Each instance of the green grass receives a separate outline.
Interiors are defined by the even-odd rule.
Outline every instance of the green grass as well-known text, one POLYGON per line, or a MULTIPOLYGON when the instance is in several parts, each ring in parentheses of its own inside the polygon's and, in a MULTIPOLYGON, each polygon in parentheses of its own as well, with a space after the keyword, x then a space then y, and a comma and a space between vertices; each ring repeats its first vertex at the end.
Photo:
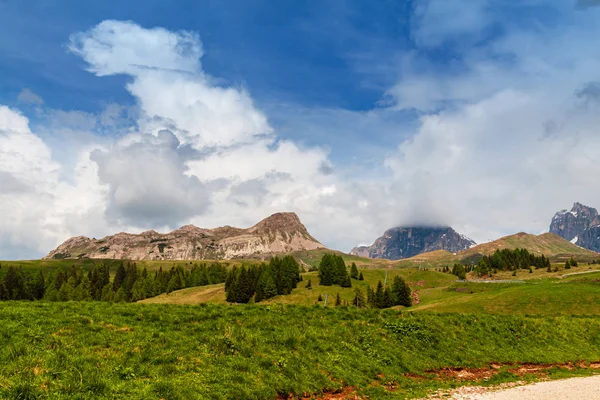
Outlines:
MULTIPOLYGON (((352 387, 360 394, 375 399, 419 397, 431 389, 456 385, 454 381, 437 377, 428 371, 449 367, 488 367, 492 363, 557 363, 600 360, 600 317, 541 317, 413 313, 386 311, 276 305, 264 306, 240 306, 206 305, 197 306, 89 303, 1 302, 0 311, 0 398, 13 399, 61 398, 84 399, 190 399, 275 399, 277 395, 312 394, 352 387), (423 376, 428 379, 413 379, 410 374, 423 376)), ((519 378, 507 372, 498 376, 494 381, 519 378)))
POLYGON ((600 315, 600 284, 588 281, 577 282, 574 278, 570 280, 548 280, 532 281, 521 284, 465 283, 456 284, 442 290, 432 291, 432 296, 426 291, 422 292, 423 303, 413 309, 413 311, 424 311, 470 313, 514 314, 531 315, 600 315))
MULTIPOLYGON (((324 304, 317 301, 320 294, 324 300, 325 294, 329 296, 327 306, 334 306, 337 293, 343 301, 351 302, 355 295, 355 288, 360 288, 365 296, 367 286, 375 287, 380 279, 383 283, 387 271, 389 283, 397 275, 402 276, 409 284, 414 289, 442 287, 446 287, 454 283, 457 279, 454 275, 432 271, 419 271, 414 268, 406 269, 360 269, 364 276, 365 281, 352 280, 353 288, 342 288, 338 286, 319 286, 318 272, 302 273, 303 281, 299 282, 298 287, 288 295, 275 297, 260 304, 271 304, 276 303, 306 305, 324 304), (312 289, 306 289, 306 283, 311 280, 312 289)), ((196 304, 206 302, 226 304, 225 297, 224 284, 200 287, 188 288, 141 301, 147 303, 196 304)))

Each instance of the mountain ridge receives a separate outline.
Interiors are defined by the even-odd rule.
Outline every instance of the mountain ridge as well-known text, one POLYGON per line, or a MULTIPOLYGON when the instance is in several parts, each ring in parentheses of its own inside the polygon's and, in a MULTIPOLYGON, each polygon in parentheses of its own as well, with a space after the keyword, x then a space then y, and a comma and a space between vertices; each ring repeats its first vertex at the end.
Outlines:
POLYGON ((460 251, 475 245, 474 241, 455 231, 453 228, 445 226, 434 227, 418 226, 409 226, 405 227, 396 227, 386 230, 383 235, 376 239, 371 246, 361 246, 353 248, 349 254, 362 257, 377 258, 384 258, 392 260, 397 260, 409 258, 421 253, 438 250, 447 250, 451 252, 460 251))
POLYGON ((239 258, 306 250, 326 248, 311 235, 294 212, 281 212, 272 215, 245 229, 228 226, 228 225, 211 229, 202 228, 189 224, 164 234, 149 230, 136 234, 121 232, 98 239, 93 239, 83 236, 76 236, 68 239, 47 255, 43 259, 83 258, 146 260, 190 260, 239 258))
POLYGON ((582 204, 576 201, 569 212, 565 209, 559 211, 554 215, 550 224, 549 231, 562 237, 581 247, 595 251, 600 251, 600 215, 596 209, 582 204))

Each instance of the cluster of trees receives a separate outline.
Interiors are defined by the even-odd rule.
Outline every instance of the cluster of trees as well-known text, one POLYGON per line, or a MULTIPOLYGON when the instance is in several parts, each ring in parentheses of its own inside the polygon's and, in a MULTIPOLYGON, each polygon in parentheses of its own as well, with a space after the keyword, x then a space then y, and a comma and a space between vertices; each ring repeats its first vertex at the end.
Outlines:
POLYGON ((227 267, 218 263, 195 265, 190 269, 185 269, 180 266, 174 267, 167 271, 163 271, 162 267, 154 273, 148 272, 146 268, 142 270, 138 269, 135 263, 121 263, 118 267, 112 281, 108 264, 95 264, 87 273, 82 268, 74 265, 68 270, 61 270, 45 275, 41 270, 34 274, 25 272, 22 268, 8 267, 4 278, 0 280, 0 300, 32 300, 65 301, 73 300, 82 301, 86 300, 109 301, 136 301, 188 287, 199 286, 224 282, 227 275, 227 267))
POLYGON ((531 267, 540 268, 550 268, 550 260, 543 255, 537 256, 526 249, 516 249, 512 250, 508 249, 504 249, 500 250, 496 250, 491 256, 483 256, 476 266, 475 270, 479 276, 489 275, 491 272, 500 270, 505 271, 515 271, 519 269, 530 269, 531 267))
POLYGON ((576 260, 572 257, 570 259, 565 262, 565 269, 569 269, 572 267, 578 267, 578 264, 576 260))
MULTIPOLYGON (((386 308, 401 305, 408 307, 412 305, 412 292, 409 286, 403 278, 399 276, 395 276, 391 288, 388 284, 384 286, 380 280, 378 283, 374 291, 370 286, 367 289, 366 305, 375 308, 386 308)), ((353 303, 359 304, 362 300, 357 298, 360 291, 358 290, 356 293, 353 303)))
MULTIPOLYGON (((319 280, 319 285, 326 286, 338 285, 342 287, 352 287, 351 278, 347 270, 346 264, 341 256, 333 254, 324 254, 320 262, 318 274, 319 280)), ((354 275, 358 275, 358 271, 355 264, 354 266, 355 270, 354 275)))
POLYGON ((240 268, 235 267, 228 272, 225 283, 226 298, 228 302, 243 303, 249 303, 253 297, 255 302, 259 302, 278 295, 285 295, 290 293, 297 285, 301 280, 299 265, 293 256, 286 256, 282 258, 275 257, 270 260, 268 264, 264 263, 258 266, 254 265, 247 268, 243 266, 240 268))

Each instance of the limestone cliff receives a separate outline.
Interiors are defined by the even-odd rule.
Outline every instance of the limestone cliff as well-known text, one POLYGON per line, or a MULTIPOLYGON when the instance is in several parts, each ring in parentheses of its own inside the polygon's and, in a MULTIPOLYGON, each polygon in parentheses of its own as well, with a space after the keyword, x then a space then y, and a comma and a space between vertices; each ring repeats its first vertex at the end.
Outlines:
POLYGON ((81 258, 147 260, 180 260, 225 259, 255 257, 304 250, 311 250, 325 247, 311 236, 296 214, 287 212, 275 214, 246 229, 227 226, 211 229, 198 228, 192 225, 186 225, 170 233, 162 234, 152 230, 138 234, 120 233, 100 239, 92 239, 82 236, 70 238, 47 255, 45 259, 81 258))

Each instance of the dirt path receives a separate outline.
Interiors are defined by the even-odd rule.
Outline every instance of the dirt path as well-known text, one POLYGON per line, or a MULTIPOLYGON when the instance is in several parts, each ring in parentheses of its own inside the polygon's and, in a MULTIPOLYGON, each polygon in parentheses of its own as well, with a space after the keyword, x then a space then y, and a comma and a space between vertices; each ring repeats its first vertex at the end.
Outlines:
POLYGON ((571 378, 562 380, 540 382, 523 386, 519 386, 496 391, 485 392, 486 389, 479 387, 466 387, 460 388, 452 392, 446 399, 465 400, 527 400, 550 399, 573 400, 596 400, 600 399, 600 375, 595 376, 571 378))

